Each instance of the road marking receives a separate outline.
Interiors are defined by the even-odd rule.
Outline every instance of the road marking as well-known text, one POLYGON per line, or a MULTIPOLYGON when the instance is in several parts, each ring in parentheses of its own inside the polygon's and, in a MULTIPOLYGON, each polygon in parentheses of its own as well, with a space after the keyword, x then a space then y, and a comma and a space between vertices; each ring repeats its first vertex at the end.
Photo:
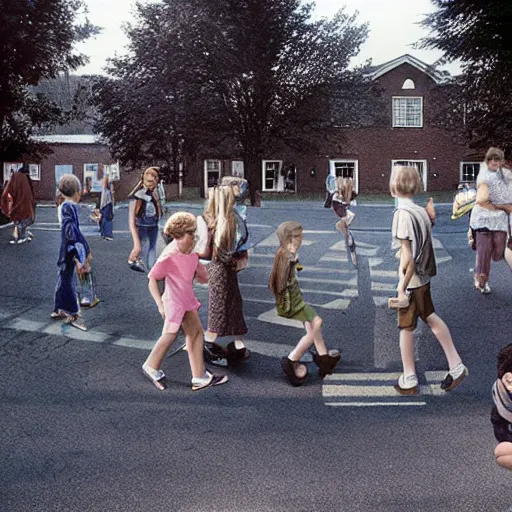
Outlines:
MULTIPOLYGON (((275 232, 263 240, 259 242, 256 246, 259 247, 278 247, 280 246, 280 242, 278 238, 276 233, 275 232)), ((306 240, 305 238, 302 242, 302 246, 307 246, 311 245, 316 242, 312 240, 306 240)))
POLYGON ((337 402, 329 403, 331 402, 325 402, 324 405, 334 407, 364 407, 387 406, 425 406, 426 402, 417 401, 419 402, 353 402, 349 403, 337 402))
POLYGON ((396 292, 397 287, 396 283, 392 283, 374 282, 372 280, 371 285, 371 290, 374 291, 389 291, 396 292))
POLYGON ((288 319, 283 317, 278 316, 275 308, 271 309, 271 310, 258 315, 257 320, 265 322, 285 326, 298 328, 303 330, 304 326, 302 322, 297 320, 288 319))
POLYGON ((370 267, 370 275, 372 278, 374 277, 378 277, 397 278, 398 276, 398 271, 386 270, 375 270, 374 268, 370 267))
POLYGON ((372 296, 374 304, 377 307, 387 306, 389 297, 384 297, 372 296))
MULTIPOLYGON (((305 266, 303 270, 300 273, 299 280, 304 273, 313 272, 335 273, 348 274, 357 274, 357 270, 348 268, 346 269, 337 269, 329 268, 318 266, 305 266)), ((274 265, 272 262, 266 263, 251 263, 249 260, 249 264, 248 268, 252 267, 257 268, 270 268, 274 265)))
POLYGON ((136 339, 127 337, 122 337, 112 343, 114 345, 123 347, 139 349, 148 351, 152 350, 156 342, 156 340, 151 341, 147 340, 136 339))

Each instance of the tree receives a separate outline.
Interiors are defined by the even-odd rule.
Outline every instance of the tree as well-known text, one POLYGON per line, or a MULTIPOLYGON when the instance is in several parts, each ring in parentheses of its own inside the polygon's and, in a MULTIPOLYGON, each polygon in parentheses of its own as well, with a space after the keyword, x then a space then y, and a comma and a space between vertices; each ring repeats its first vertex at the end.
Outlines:
POLYGON ((371 81, 364 79, 362 70, 347 71, 349 62, 367 36, 367 25, 356 25, 356 17, 341 11, 331 20, 312 21, 312 5, 302 5, 299 0, 164 0, 160 3, 137 6, 136 23, 128 28, 130 54, 124 57, 111 60, 110 77, 101 81, 96 88, 95 100, 100 112, 97 129, 109 139, 113 154, 125 163, 160 159, 177 162, 186 153, 201 147, 231 147, 230 154, 243 157, 253 199, 255 191, 261 188, 260 164, 265 151, 280 144, 303 150, 317 148, 335 128, 369 119, 373 104, 367 94, 371 87, 371 81))
POLYGON ((62 121, 61 111, 56 103, 46 98, 44 94, 32 91, 29 87, 37 85, 42 79, 55 78, 61 73, 76 69, 87 62, 87 58, 74 50, 74 44, 85 39, 98 32, 97 27, 92 26, 85 16, 85 3, 81 0, 0 0, 0 61, 2 65, 0 76, 0 160, 18 159, 25 155, 34 155, 41 151, 41 146, 33 142, 30 138, 34 125, 56 124, 62 121))
POLYGON ((510 41, 510 29, 512 22, 512 3, 508 0, 490 0, 486 2, 479 2, 475 0, 431 0, 438 10, 426 16, 422 24, 430 30, 430 35, 419 42, 421 48, 439 49, 445 53, 439 63, 461 61, 462 75, 456 78, 448 87, 444 87, 448 107, 444 112, 447 124, 452 127, 457 134, 463 126, 463 135, 473 149, 482 150, 492 145, 498 146, 504 149, 508 157, 512 157, 512 140, 510 136, 512 129, 512 48, 510 41))

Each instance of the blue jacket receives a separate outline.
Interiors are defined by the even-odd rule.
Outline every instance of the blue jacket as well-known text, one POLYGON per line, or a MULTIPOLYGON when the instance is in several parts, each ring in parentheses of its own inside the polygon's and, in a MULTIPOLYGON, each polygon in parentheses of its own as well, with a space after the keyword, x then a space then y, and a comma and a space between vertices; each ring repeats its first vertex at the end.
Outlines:
POLYGON ((88 244, 80 230, 79 224, 78 205, 70 201, 66 201, 60 206, 61 230, 61 245, 57 265, 60 266, 72 262, 75 256, 83 265, 90 251, 88 244))

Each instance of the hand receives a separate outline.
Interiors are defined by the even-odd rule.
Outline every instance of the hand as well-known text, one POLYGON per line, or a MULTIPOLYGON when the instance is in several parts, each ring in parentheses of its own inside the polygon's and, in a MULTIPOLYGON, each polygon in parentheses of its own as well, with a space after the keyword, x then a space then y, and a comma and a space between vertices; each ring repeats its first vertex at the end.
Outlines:
POLYGON ((131 252, 128 259, 131 261, 136 261, 139 257, 141 251, 141 247, 140 244, 134 244, 134 246, 131 252))
POLYGON ((425 207, 425 209, 430 218, 431 222, 434 223, 436 218, 436 214, 434 204, 432 196, 428 201, 425 207))
POLYGON ((165 320, 165 311, 162 303, 161 303, 159 304, 158 305, 158 310, 162 318, 165 320))

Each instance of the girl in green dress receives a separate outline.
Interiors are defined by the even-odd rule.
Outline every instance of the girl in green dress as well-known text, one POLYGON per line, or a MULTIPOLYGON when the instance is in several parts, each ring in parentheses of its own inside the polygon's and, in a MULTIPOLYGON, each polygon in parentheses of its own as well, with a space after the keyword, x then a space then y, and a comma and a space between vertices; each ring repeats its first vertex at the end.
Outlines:
POLYGON ((312 358, 319 369, 320 378, 332 373, 340 358, 339 351, 335 350, 328 351, 322 335, 322 320, 311 306, 305 303, 296 276, 296 271, 301 270, 297 252, 302 242, 302 225, 296 222, 288 221, 281 224, 277 229, 277 234, 280 244, 275 256, 274 262, 269 281, 269 287, 275 298, 278 316, 301 321, 305 325, 306 333, 287 357, 281 358, 281 366, 291 384, 295 386, 300 386, 307 380, 308 372, 307 367, 299 362, 314 343, 316 351, 312 358))

